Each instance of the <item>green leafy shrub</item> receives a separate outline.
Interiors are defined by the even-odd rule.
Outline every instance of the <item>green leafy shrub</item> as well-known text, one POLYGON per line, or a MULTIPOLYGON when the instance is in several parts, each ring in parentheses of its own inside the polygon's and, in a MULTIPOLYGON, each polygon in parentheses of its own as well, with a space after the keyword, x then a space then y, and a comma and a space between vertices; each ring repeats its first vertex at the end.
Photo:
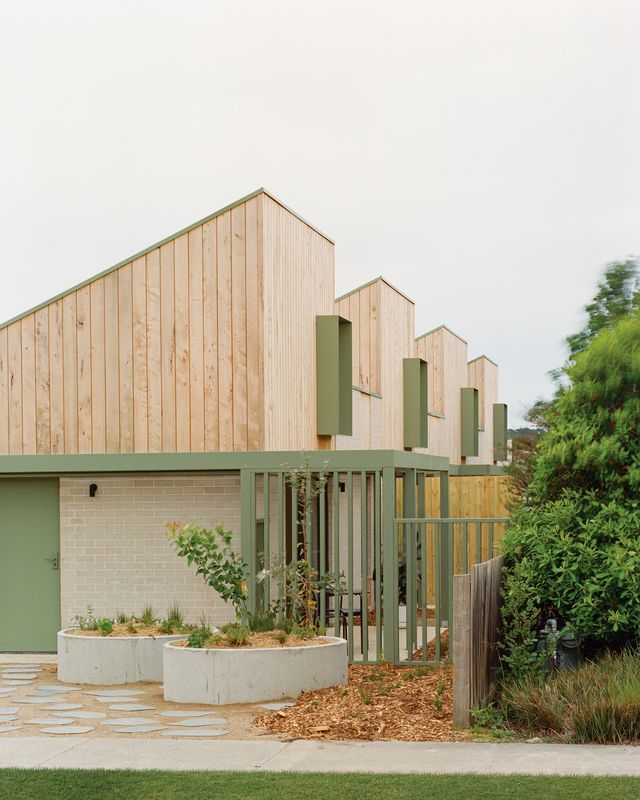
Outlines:
POLYGON ((102 618, 97 621, 97 628, 102 636, 107 636, 113 631, 114 623, 113 619, 106 618, 102 618))
POLYGON ((243 646, 248 640, 251 633, 250 629, 246 626, 242 625, 231 625, 226 627, 224 632, 228 641, 232 646, 239 647, 243 646))
POLYGON ((160 622, 159 627, 159 633, 167 635, 173 634, 176 629, 170 619, 165 619, 160 622))
POLYGON ((213 532, 195 524, 182 525, 172 524, 168 527, 170 541, 179 556, 184 557, 189 565, 195 565, 197 574, 201 576, 208 585, 215 589, 223 600, 232 604, 239 619, 247 620, 247 601, 246 564, 234 551, 231 545, 233 536, 232 531, 225 531, 222 525, 218 525, 213 532))
POLYGON ((190 633, 188 639, 188 646, 192 648, 199 649, 204 648, 211 638, 211 633, 210 629, 204 628, 199 628, 190 633))

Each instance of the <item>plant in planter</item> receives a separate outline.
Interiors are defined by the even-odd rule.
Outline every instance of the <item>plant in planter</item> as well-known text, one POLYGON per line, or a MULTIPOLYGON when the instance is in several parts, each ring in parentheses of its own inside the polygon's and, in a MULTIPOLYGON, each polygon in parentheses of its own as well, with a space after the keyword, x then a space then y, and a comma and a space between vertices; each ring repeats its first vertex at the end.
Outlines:
MULTIPOLYGON (((192 633, 186 642, 170 643, 164 647, 164 699, 175 701, 220 704, 256 702, 297 695, 301 692, 347 682, 347 658, 346 643, 343 639, 317 638, 315 594, 322 582, 308 564, 304 544, 298 552, 298 558, 291 564, 283 564, 280 572, 274 571, 273 576, 280 584, 279 598, 269 610, 250 614, 247 604, 247 565, 231 548, 232 534, 219 525, 213 532, 196 525, 170 526, 170 536, 177 553, 196 566, 197 573, 225 600, 233 605, 237 622, 223 626, 220 632, 214 634, 204 625, 192 633)), ((262 580, 272 572, 265 569, 262 580)))
POLYGON ((61 681, 99 685, 129 683, 144 680, 156 681, 162 679, 162 646, 168 641, 181 638, 196 627, 186 623, 179 608, 174 605, 169 611, 165 619, 157 619, 151 607, 147 606, 138 618, 118 611, 115 618, 106 617, 96 618, 92 607, 88 606, 86 614, 74 617, 75 627, 58 632, 58 676, 61 681))

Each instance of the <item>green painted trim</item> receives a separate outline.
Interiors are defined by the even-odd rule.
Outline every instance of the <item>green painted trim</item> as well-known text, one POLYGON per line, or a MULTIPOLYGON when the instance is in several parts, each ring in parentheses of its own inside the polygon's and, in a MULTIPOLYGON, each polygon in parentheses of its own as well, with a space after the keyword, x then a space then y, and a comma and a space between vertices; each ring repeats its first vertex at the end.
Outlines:
POLYGON ((479 394, 477 388, 465 387, 460 389, 461 405, 461 456, 466 457, 477 457, 479 452, 479 439, 478 435, 479 423, 479 394))
POLYGON ((366 395, 382 399, 382 394, 374 391, 369 390, 363 387, 358 386, 352 383, 352 389, 366 395))
POLYGON ((335 298, 335 302, 338 302, 376 283, 381 282, 385 284, 394 291, 400 295, 409 302, 415 305, 415 302, 384 277, 381 275, 335 298))
POLYGON ((508 408, 506 404, 502 403, 495 403, 493 406, 493 456, 495 461, 505 461, 508 456, 508 408))
POLYGON ((428 405, 427 362, 419 358, 403 358, 403 415, 404 447, 428 448, 428 416, 427 411, 428 405))
POLYGON ((352 323, 339 315, 317 315, 316 320, 316 418, 318 435, 352 435, 352 323))
POLYGON ((481 359, 484 359, 488 361, 498 368, 499 368, 499 365, 492 359, 485 354, 482 354, 468 361, 468 364, 470 364, 481 359))
POLYGON ((0 476, 131 473, 158 472, 196 472, 237 471, 243 469, 283 471, 299 465, 308 457, 311 468, 321 469, 328 460, 331 470, 378 470, 384 467, 415 468, 433 471, 449 471, 449 463, 446 457, 391 450, 328 450, 324 451, 285 451, 188 453, 134 454, 73 454, 0 456, 0 476))
POLYGON ((85 280, 0 324, 0 329, 8 326, 73 293, 156 249, 229 211, 261 194, 265 195, 290 213, 332 244, 336 244, 333 240, 279 200, 267 190, 262 187, 178 231, 147 247, 110 267, 109 267, 85 280))
POLYGON ((506 474, 505 468, 497 465, 451 465, 449 474, 454 477, 479 476, 502 476, 506 474))
POLYGON ((447 326, 444 323, 422 334, 414 339, 417 341, 425 337, 442 329, 446 330, 455 337, 464 343, 468 344, 467 340, 464 339, 453 331, 447 326))

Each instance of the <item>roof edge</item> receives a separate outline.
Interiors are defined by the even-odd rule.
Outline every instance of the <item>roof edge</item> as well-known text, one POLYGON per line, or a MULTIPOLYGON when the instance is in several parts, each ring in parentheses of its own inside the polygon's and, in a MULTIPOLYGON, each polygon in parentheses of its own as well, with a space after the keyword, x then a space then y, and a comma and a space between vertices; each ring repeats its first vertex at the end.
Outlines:
POLYGON ((415 306, 415 302, 403 292, 381 275, 379 275, 371 280, 358 286, 351 290, 335 298, 334 302, 338 302, 378 282, 382 282, 409 302, 415 306))
POLYGON ((500 368, 499 367, 498 363, 486 355, 486 354, 482 354, 468 361, 468 364, 470 364, 481 359, 484 359, 488 361, 498 368, 500 368))
POLYGON ((29 316, 107 275, 177 238, 214 219, 261 194, 265 194, 272 200, 330 242, 335 244, 331 239, 282 202, 264 187, 260 187, 249 194, 202 218, 155 243, 78 283, 69 288, 5 321, 0 323, 1 330, 29 316))
POLYGON ((442 329, 446 330, 455 337, 464 343, 468 345, 468 341, 456 333, 444 324, 442 324, 422 334, 414 339, 417 341, 425 337, 442 329))

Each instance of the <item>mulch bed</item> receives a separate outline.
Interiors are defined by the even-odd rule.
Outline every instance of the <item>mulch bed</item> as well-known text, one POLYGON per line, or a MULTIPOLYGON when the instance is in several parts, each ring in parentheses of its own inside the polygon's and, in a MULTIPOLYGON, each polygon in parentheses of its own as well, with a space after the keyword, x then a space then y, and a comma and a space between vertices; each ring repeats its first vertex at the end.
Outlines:
POLYGON ((370 665, 353 665, 349 667, 349 685, 330 688, 301 695, 294 706, 258 716, 253 722, 270 733, 285 734, 299 739, 352 740, 449 741, 467 739, 463 732, 452 730, 453 666, 447 664, 413 668, 386 664, 370 665))

